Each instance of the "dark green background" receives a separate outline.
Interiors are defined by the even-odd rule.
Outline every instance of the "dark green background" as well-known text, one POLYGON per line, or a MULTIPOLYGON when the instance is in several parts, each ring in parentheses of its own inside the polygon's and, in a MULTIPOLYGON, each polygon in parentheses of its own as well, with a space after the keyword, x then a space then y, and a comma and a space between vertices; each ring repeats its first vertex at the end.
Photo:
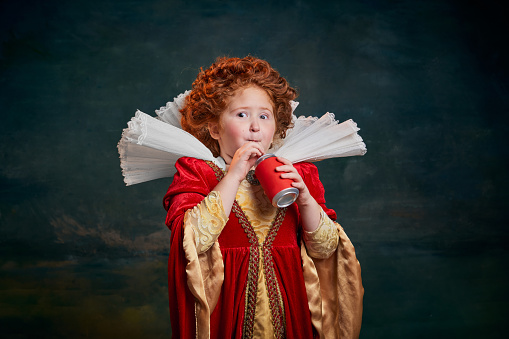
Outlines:
POLYGON ((140 1, 18 1, 0 1, 0 111, 0 325, 1 337, 167 338, 171 332, 168 311, 166 269, 169 237, 161 200, 172 179, 163 179, 130 187, 123 185, 116 146, 122 130, 137 108, 149 114, 190 87, 200 67, 207 67, 219 56, 256 56, 267 60, 300 91, 298 115, 319 115, 334 111, 338 120, 355 119, 369 151, 364 157, 327 160, 318 164, 329 206, 338 211, 339 220, 354 243, 362 266, 365 291, 362 338, 503 338, 508 331, 509 276, 508 271, 508 150, 507 145, 509 102, 507 13, 498 2, 428 1, 273 1, 140 1))

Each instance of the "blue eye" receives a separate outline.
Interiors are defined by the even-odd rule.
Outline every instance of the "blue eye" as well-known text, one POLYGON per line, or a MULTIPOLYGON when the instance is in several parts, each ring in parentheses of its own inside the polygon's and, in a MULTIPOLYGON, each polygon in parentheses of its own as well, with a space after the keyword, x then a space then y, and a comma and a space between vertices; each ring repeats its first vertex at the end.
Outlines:
POLYGON ((264 114, 259 117, 262 119, 269 119, 269 116, 266 114, 264 114))
POLYGON ((247 117, 247 113, 245 112, 239 112, 237 115, 237 116, 242 117, 247 117))

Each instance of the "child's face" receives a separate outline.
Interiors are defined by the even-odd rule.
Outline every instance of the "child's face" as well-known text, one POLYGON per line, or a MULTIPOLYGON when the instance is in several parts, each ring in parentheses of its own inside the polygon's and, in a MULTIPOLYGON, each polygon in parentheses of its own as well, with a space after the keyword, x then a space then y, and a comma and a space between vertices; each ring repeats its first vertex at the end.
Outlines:
POLYGON ((230 99, 226 109, 221 114, 219 124, 209 124, 209 131, 212 137, 218 141, 220 148, 220 154, 227 163, 229 163, 237 150, 246 143, 250 141, 259 142, 266 152, 269 148, 273 139, 276 125, 275 121, 273 105, 267 93, 258 87, 252 87, 238 89, 230 99))

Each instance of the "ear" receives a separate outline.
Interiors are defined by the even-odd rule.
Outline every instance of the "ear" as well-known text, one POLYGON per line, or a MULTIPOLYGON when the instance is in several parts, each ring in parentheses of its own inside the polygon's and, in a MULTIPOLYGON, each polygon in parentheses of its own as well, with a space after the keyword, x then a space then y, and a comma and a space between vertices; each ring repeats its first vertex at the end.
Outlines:
POLYGON ((212 123, 208 123, 207 128, 208 126, 209 133, 213 139, 218 140, 219 140, 220 135, 219 130, 219 123, 218 123, 210 122, 212 123))

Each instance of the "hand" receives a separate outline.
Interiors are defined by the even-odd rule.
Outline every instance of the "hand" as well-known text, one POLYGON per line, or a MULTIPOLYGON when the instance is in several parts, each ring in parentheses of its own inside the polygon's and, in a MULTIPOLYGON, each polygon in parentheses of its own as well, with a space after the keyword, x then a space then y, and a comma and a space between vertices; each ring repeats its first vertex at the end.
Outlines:
POLYGON ((315 199, 312 197, 304 181, 298 172, 290 161, 286 159, 281 157, 277 157, 277 160, 283 163, 284 165, 276 167, 276 171, 282 172, 280 176, 281 178, 294 180, 291 185, 299 190, 299 195, 295 203, 300 207, 306 205, 312 204, 313 202, 316 203, 315 199))
POLYGON ((228 168, 228 174, 234 178, 240 183, 246 176, 249 171, 254 165, 257 159, 262 156, 265 152, 263 148, 260 143, 251 141, 246 143, 236 151, 228 168))
POLYGON ((299 189, 299 195, 296 201, 297 206, 298 206, 302 221, 302 227, 309 232, 316 230, 319 225, 321 208, 309 191, 303 179, 289 160, 279 157, 276 159, 284 164, 284 165, 276 167, 276 171, 281 172, 280 177, 293 180, 292 186, 299 189))
POLYGON ((215 187, 214 190, 220 192, 223 206, 226 215, 230 214, 236 195, 239 185, 246 176, 251 167, 253 166, 258 158, 264 154, 264 150, 260 144, 256 142, 248 142, 238 149, 235 153, 229 165, 227 165, 227 173, 215 187))

